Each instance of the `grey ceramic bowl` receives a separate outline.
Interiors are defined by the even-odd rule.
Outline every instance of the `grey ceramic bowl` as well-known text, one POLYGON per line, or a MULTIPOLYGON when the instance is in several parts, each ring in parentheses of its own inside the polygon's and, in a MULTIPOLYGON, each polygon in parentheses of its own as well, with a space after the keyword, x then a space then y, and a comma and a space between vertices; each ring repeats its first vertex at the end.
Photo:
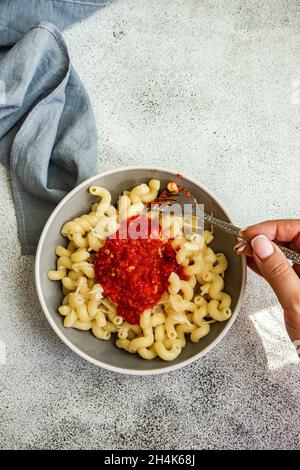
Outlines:
POLYGON ((35 271, 37 291, 42 308, 51 326, 64 343, 80 356, 98 366, 120 373, 140 375, 157 374, 171 371, 187 365, 208 353, 226 334, 234 322, 238 314, 244 292, 246 281, 246 264, 244 258, 236 255, 233 250, 235 238, 230 235, 215 230, 215 238, 212 244, 212 248, 225 253, 229 261, 229 267, 226 272, 225 281, 226 291, 232 296, 232 306, 233 316, 226 322, 212 324, 211 332, 198 343, 187 342, 187 346, 182 351, 178 358, 172 362, 165 362, 158 358, 148 361, 119 349, 115 345, 113 339, 106 341, 99 340, 91 333, 63 327, 62 318, 57 312, 57 307, 61 304, 62 294, 59 282, 48 281, 47 270, 55 268, 56 258, 55 251, 56 245, 67 243, 60 233, 62 225, 67 221, 88 211, 93 198, 88 192, 89 186, 96 185, 105 186, 112 194, 114 204, 122 191, 153 178, 159 179, 163 185, 172 180, 183 185, 195 195, 199 203, 203 203, 206 211, 224 220, 231 221, 223 207, 209 191, 195 181, 178 177, 174 172, 164 169, 152 169, 148 167, 125 167, 97 175, 87 180, 78 186, 65 197, 56 208, 47 222, 41 236, 37 250, 35 271))

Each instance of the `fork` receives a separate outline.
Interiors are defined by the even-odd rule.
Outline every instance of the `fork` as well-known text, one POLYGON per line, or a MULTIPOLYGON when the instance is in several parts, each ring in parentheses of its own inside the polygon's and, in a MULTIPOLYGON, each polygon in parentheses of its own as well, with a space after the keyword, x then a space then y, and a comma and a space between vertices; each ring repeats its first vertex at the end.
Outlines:
MULTIPOLYGON (((178 204, 183 207, 186 205, 192 208, 192 216, 195 212, 194 210, 198 205, 195 196, 185 189, 181 189, 177 192, 172 192, 165 189, 156 200, 151 203, 155 211, 156 205, 160 212, 166 211, 163 206, 168 206, 170 207, 175 204, 178 204)), ((204 212, 198 210, 196 214, 203 218, 204 221, 223 231, 232 235, 240 239, 242 239, 250 243, 250 239, 240 234, 241 229, 233 224, 217 218, 204 212), (201 212, 201 215, 198 213, 201 212)), ((300 264, 300 254, 275 242, 285 255, 287 259, 292 261, 297 264, 300 264)))

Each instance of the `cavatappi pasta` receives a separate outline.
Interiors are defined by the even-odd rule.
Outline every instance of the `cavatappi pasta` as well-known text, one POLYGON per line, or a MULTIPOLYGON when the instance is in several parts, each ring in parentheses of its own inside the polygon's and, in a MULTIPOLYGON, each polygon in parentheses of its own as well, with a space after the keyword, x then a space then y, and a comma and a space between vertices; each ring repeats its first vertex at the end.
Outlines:
POLYGON ((58 313, 64 317, 63 323, 66 328, 72 327, 85 331, 90 330, 98 339, 109 340, 115 334, 117 347, 131 353, 135 353, 144 359, 149 360, 158 357, 166 361, 172 361, 179 355, 188 338, 193 342, 198 342, 210 332, 211 324, 228 320, 231 315, 231 298, 224 290, 224 274, 228 265, 226 257, 223 253, 215 253, 209 246, 214 237, 211 231, 205 231, 201 234, 193 233, 188 240, 184 234, 185 216, 162 214, 149 210, 148 204, 157 198, 161 182, 152 178, 148 184, 141 184, 130 191, 124 191, 115 208, 111 203, 111 195, 105 188, 94 186, 89 187, 89 192, 98 198, 92 205, 89 213, 81 215, 63 225, 61 232, 68 241, 66 246, 56 246, 57 268, 48 272, 49 280, 61 281, 63 294, 62 305, 58 307, 58 313), (141 314, 139 324, 130 324, 119 315, 117 307, 109 300, 100 284, 96 283, 94 267, 95 254, 103 245, 107 237, 116 232, 122 220, 142 213, 146 208, 148 217, 160 217, 160 224, 164 232, 172 237, 172 246, 177 249, 176 257, 177 263, 182 266, 186 280, 181 279, 174 271, 169 277, 169 288, 153 308, 147 309, 141 314))

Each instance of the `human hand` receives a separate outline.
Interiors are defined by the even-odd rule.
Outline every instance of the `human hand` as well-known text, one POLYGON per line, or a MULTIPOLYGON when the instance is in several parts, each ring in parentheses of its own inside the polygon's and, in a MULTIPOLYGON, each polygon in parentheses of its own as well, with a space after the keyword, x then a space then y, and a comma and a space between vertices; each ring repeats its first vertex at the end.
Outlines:
POLYGON ((236 254, 246 254, 248 266, 266 279, 273 289, 283 309, 286 328, 288 333, 296 348, 300 357, 300 264, 290 265, 285 256, 277 245, 272 241, 276 241, 296 251, 300 252, 300 220, 271 220, 250 226, 240 233, 250 239, 252 244, 242 241, 235 246, 236 254))

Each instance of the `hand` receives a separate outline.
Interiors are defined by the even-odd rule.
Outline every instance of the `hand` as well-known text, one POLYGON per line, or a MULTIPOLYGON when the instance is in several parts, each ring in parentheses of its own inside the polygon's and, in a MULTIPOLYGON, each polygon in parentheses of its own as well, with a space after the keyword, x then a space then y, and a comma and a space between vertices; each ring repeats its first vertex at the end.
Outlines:
POLYGON ((252 240, 250 245, 248 242, 241 242, 236 245, 235 249, 238 254, 245 254, 247 257, 248 266, 266 279, 273 289, 283 309, 286 328, 291 339, 294 343, 297 349, 298 354, 300 355, 300 265, 290 265, 285 256, 275 243, 272 242, 273 240, 294 250, 300 252, 300 220, 271 220, 251 226, 241 232, 241 234, 252 240))

